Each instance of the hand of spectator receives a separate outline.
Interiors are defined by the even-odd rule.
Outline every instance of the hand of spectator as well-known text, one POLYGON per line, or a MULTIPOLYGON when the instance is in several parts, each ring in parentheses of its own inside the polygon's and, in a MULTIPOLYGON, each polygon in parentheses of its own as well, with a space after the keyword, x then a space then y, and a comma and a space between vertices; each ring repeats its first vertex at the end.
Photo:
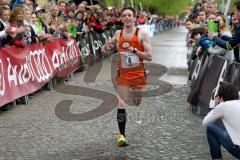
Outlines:
POLYGON ((223 32, 223 30, 219 29, 219 36, 222 36, 223 32))
POLYGON ((62 24, 58 25, 60 26, 57 26, 58 29, 63 32, 67 31, 67 26, 62 24))
POLYGON ((193 43, 195 40, 191 38, 189 38, 188 43, 193 43))
POLYGON ((83 35, 85 33, 83 32, 77 32, 77 35, 83 35))
POLYGON ((30 32, 31 31, 31 27, 29 25, 25 25, 27 26, 24 26, 26 30, 26 31, 30 32))
POLYGON ((89 25, 93 27, 95 26, 95 23, 90 23, 89 25))
POLYGON ((75 37, 70 34, 68 34, 67 37, 67 39, 75 39, 73 38, 75 37))
POLYGON ((43 37, 43 39, 48 39, 46 40, 50 41, 54 39, 54 36, 50 34, 45 34, 44 32, 43 37))
POLYGON ((202 50, 201 46, 200 48, 199 46, 196 51, 196 55, 199 56, 201 54, 202 50))
POLYGON ((43 32, 37 34, 37 35, 40 39, 44 38, 45 33, 41 33, 43 32))
POLYGON ((15 31, 12 27, 7 27, 5 30, 6 34, 10 35, 14 35, 12 34, 16 33, 16 29, 15 31))
POLYGON ((53 39, 53 35, 44 33, 38 33, 37 35, 40 41, 41 40, 47 40, 51 41, 53 39))
POLYGON ((189 46, 194 46, 195 40, 191 38, 188 40, 188 43, 191 45, 189 46))
POLYGON ((103 26, 102 29, 104 30, 108 27, 105 26, 103 26))
POLYGON ((46 38, 50 38, 54 36, 50 34, 46 34, 46 38))
POLYGON ((87 26, 84 30, 85 33, 89 32, 89 28, 87 26))
POLYGON ((105 21, 101 23, 103 26, 106 26, 108 22, 105 21))
POLYGON ((54 40, 54 36, 50 34, 46 34, 48 35, 46 36, 48 41, 53 41, 54 40))
POLYGON ((16 29, 18 30, 16 31, 18 34, 26 31, 27 30, 26 27, 22 26, 16 29))
POLYGON ((215 97, 214 101, 215 99, 214 105, 217 106, 221 101, 219 96, 215 97))
POLYGON ((57 25, 53 24, 50 26, 50 27, 55 30, 59 28, 57 25))
POLYGON ((210 31, 208 31, 208 38, 211 39, 215 36, 217 36, 218 33, 214 33, 210 31))

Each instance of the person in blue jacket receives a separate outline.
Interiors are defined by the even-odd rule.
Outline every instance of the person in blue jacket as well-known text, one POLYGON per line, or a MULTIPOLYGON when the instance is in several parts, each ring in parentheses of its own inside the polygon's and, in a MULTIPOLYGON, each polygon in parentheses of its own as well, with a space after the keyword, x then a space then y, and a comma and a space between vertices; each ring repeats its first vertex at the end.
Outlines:
POLYGON ((24 4, 25 0, 17 0, 12 4, 12 8, 16 8, 16 7, 21 5, 24 4))
POLYGON ((200 27, 201 28, 196 28, 192 29, 191 34, 191 38, 193 38, 196 42, 194 43, 198 46, 200 46, 207 54, 207 50, 210 46, 211 47, 215 45, 213 41, 207 37, 207 33, 206 35, 204 28, 200 27))

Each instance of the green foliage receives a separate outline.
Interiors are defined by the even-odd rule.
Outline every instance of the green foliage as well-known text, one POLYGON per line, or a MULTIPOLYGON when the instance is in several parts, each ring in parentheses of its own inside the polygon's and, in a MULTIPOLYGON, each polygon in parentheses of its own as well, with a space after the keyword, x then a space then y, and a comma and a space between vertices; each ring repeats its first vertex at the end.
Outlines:
MULTIPOLYGON (((135 9, 139 10, 139 2, 141 2, 144 10, 151 11, 149 12, 159 14, 166 15, 178 15, 182 13, 183 13, 186 8, 187 7, 192 5, 191 2, 191 0, 133 0, 135 9)), ((120 7, 122 3, 122 0, 105 0, 105 1, 108 7, 114 4, 114 1, 118 1, 118 7, 120 7)), ((131 1, 129 0, 125 0, 126 4, 129 6, 131 5, 131 1)))
MULTIPOLYGON (((151 11, 149 12, 154 13, 162 15, 182 15, 187 7, 192 6, 193 6, 192 1, 192 0, 133 0, 135 9, 138 10, 139 10, 139 2, 141 2, 144 10, 151 11)), ((112 6, 114 3, 115 2, 116 5, 117 3, 120 8, 122 4, 122 0, 111 0, 105 0, 107 6, 112 6)), ((232 12, 234 9, 234 3, 238 0, 232 0, 231 5, 229 12, 232 12)), ((125 2, 127 6, 131 6, 131 1, 129 0, 125 0, 125 2)), ((217 5, 220 6, 222 2, 222 0, 217 0, 215 1, 219 4, 217 5)), ((226 4, 227 1, 228 0, 224 0, 226 4)), ((195 1, 197 1, 198 0, 193 0, 195 1)))
MULTIPOLYGON (((235 9, 235 5, 234 7, 235 2, 239 1, 237 0, 231 0, 231 3, 230 8, 228 12, 230 13, 234 11, 235 9)), ((222 0, 216 0, 216 2, 217 2, 219 7, 218 6, 218 10, 220 6, 222 2, 222 0)), ((226 4, 228 0, 224 0, 225 4, 226 4)))

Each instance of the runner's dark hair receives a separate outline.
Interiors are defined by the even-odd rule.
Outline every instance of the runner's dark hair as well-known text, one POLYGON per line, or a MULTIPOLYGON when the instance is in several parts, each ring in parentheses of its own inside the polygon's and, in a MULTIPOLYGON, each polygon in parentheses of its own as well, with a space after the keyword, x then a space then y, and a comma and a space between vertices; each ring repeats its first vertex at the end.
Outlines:
POLYGON ((122 13, 126 10, 131 10, 133 12, 133 16, 137 15, 136 14, 135 10, 133 9, 135 8, 129 7, 125 7, 123 8, 121 13, 122 13))

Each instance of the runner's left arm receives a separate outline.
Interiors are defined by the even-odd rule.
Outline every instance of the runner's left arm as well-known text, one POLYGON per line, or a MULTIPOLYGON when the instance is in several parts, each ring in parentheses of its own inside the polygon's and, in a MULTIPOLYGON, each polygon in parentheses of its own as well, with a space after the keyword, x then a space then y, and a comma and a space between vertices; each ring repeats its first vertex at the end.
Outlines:
POLYGON ((136 55, 144 60, 151 61, 152 59, 152 49, 149 36, 146 32, 141 31, 140 34, 140 38, 142 42, 144 48, 144 52, 139 51, 136 53, 135 53, 136 55))

